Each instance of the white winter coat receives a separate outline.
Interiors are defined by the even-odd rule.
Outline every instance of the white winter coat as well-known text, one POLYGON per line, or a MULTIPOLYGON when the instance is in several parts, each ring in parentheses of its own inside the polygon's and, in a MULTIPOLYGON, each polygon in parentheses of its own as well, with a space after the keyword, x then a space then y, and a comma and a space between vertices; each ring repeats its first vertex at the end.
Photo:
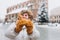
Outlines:
POLYGON ((31 35, 27 35, 26 29, 24 25, 23 29, 19 34, 14 32, 15 24, 16 23, 12 23, 7 30, 5 34, 5 36, 11 39, 12 40, 39 40, 40 38, 40 34, 38 30, 37 30, 35 26, 34 25, 33 32, 31 35))

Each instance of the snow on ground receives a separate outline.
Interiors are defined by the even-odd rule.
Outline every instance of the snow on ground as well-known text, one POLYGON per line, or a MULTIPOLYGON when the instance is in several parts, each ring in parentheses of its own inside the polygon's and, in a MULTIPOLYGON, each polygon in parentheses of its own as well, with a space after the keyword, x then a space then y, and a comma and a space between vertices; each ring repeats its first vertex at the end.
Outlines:
MULTIPOLYGON (((50 25, 51 26, 47 25, 39 25, 35 24, 36 28, 40 31, 40 40, 60 40, 60 26, 56 26, 54 27, 50 25)), ((6 24, 0 23, 0 40, 11 40, 9 39, 8 38, 4 36, 4 34, 6 30, 9 26, 11 24, 6 24)), ((60 25, 59 23, 58 25, 60 25)))

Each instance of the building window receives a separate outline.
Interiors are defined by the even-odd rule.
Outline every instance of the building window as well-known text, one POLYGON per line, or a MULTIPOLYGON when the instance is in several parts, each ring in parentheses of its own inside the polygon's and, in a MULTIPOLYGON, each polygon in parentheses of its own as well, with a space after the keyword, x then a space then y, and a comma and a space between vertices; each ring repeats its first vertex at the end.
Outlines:
POLYGON ((11 19, 11 15, 9 13, 9 19, 11 19))
POLYGON ((18 15, 17 12, 15 17, 17 18, 18 15))
POLYGON ((60 19, 60 16, 59 17, 60 19))
POLYGON ((14 14, 11 14, 12 18, 14 17, 14 14))

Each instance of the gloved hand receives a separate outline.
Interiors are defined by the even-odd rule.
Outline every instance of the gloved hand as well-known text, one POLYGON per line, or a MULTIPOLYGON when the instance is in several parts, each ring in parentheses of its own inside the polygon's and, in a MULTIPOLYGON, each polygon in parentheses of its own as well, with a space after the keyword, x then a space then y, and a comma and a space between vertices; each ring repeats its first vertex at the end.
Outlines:
POLYGON ((26 26, 27 30, 26 30, 28 35, 32 34, 33 32, 33 24, 31 20, 28 20, 25 26, 26 26))
POLYGON ((26 24, 26 20, 22 19, 24 20, 18 20, 16 21, 16 25, 15 32, 18 33, 22 30, 23 26, 26 24))
POLYGON ((32 34, 33 30, 33 24, 31 20, 30 19, 26 19, 21 16, 23 15, 19 15, 18 18, 17 22, 16 20, 16 25, 15 32, 18 33, 21 31, 23 26, 24 26, 24 24, 27 29, 27 33, 28 35, 32 34))

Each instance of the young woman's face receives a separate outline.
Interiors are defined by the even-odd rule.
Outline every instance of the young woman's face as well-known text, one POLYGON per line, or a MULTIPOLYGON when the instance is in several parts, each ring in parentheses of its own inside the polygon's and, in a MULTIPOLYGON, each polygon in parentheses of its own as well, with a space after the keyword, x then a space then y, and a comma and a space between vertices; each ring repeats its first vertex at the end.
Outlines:
POLYGON ((28 19, 28 15, 29 14, 25 13, 23 14, 23 18, 24 18, 28 19))

